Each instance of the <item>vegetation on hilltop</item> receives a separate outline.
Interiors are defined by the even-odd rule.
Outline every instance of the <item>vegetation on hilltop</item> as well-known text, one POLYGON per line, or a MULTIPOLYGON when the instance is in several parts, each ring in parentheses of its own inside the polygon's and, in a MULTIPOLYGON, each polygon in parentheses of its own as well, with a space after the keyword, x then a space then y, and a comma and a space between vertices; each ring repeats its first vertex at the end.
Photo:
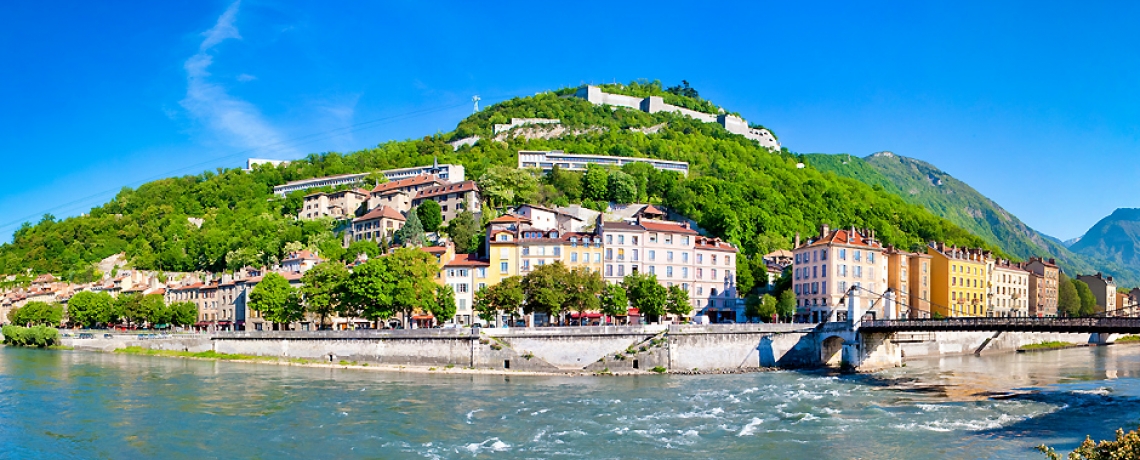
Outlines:
MULTIPOLYGON (((992 245, 1001 247, 1012 257, 1023 260, 1031 256, 1053 257, 1070 273, 1088 273, 1099 271, 1116 275, 1123 282, 1130 284, 1140 283, 1140 271, 1128 267, 1140 266, 1132 262, 1140 262, 1140 258, 1114 257, 1113 251, 1086 250, 1077 246, 1067 248, 1060 242, 1031 228, 1003 208, 968 185, 929 163, 887 152, 881 152, 864 158, 843 154, 804 154, 805 161, 814 168, 857 180, 873 187, 899 196, 909 203, 919 205, 982 238, 992 245)), ((1118 245, 1124 248, 1133 247, 1126 243, 1118 245)), ((1124 254, 1125 248, 1114 254, 1124 254)))
MULTIPOLYGON (((814 168, 797 169, 798 157, 787 150, 774 152, 717 125, 666 112, 650 114, 635 110, 597 106, 583 100, 546 93, 495 104, 459 123, 456 132, 385 144, 349 154, 319 153, 277 168, 262 164, 250 172, 233 169, 155 181, 134 189, 125 188, 110 202, 94 209, 87 215, 22 226, 11 243, 0 246, 0 273, 37 272, 69 273, 115 253, 125 252, 136 268, 171 270, 226 270, 258 262, 269 264, 281 259, 286 243, 301 242, 323 253, 343 253, 330 221, 299 221, 294 218, 301 194, 282 199, 271 195, 271 186, 298 179, 428 164, 432 162, 464 164, 469 178, 482 178, 495 167, 506 170, 516 165, 516 151, 556 149, 570 152, 689 161, 690 176, 662 175, 651 170, 631 168, 640 197, 661 204, 689 218, 709 233, 735 243, 759 266, 758 254, 791 246, 793 235, 814 236, 820 223, 871 228, 883 242, 908 249, 934 239, 960 245, 998 248, 899 196, 852 179, 826 174, 814 168), (490 133, 491 125, 515 117, 559 117, 567 126, 601 128, 556 139, 508 138, 504 143, 485 139, 455 151, 445 141, 472 134, 490 133), (664 125, 651 135, 625 128, 664 125), (200 228, 186 220, 190 216, 205 220, 200 228)), ((572 197, 575 180, 582 186, 585 175, 570 173, 556 177, 541 177, 542 186, 518 191, 512 203, 584 200, 584 196, 572 197)))

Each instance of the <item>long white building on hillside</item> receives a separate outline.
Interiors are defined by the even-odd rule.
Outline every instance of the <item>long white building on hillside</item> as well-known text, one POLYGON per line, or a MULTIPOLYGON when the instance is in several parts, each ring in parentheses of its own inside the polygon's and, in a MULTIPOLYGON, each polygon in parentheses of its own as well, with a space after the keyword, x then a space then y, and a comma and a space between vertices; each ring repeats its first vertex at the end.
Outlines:
MULTIPOLYGON (((445 181, 452 182, 461 182, 465 180, 465 171, 462 165, 432 163, 434 164, 430 165, 381 171, 390 182, 426 174, 435 176, 445 181)), ((368 175, 368 173, 358 173, 323 177, 293 181, 274 187, 274 194, 283 197, 293 192, 315 188, 328 187, 336 187, 361 183, 368 175)))
POLYGON ((558 150, 553 151, 518 151, 518 168, 540 168, 545 171, 551 170, 555 165, 564 170, 581 171, 586 170, 588 164, 619 167, 631 163, 647 163, 660 170, 675 171, 687 176, 689 166, 687 162, 662 160, 647 158, 639 158, 568 153, 558 150))

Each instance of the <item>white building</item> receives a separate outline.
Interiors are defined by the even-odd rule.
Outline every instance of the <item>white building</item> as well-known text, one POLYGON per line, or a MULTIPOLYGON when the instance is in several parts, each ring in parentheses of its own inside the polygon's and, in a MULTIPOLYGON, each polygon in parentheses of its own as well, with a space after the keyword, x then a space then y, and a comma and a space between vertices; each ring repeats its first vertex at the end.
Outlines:
POLYGON ((647 163, 659 170, 676 171, 686 176, 688 172, 688 162, 661 160, 655 159, 567 153, 555 150, 556 151, 518 151, 518 168, 540 168, 545 171, 551 170, 556 164, 562 170, 582 171, 586 170, 588 164, 619 167, 631 163, 647 163))

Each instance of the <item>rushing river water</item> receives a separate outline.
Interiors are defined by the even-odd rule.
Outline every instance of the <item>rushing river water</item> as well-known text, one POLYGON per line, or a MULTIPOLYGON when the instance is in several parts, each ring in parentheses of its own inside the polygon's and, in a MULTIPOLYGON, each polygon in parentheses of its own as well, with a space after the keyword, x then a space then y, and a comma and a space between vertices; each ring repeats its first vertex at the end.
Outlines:
POLYGON ((566 377, 408 374, 188 360, 81 352, 0 348, 0 458, 676 458, 786 458, 791 459, 880 458, 1044 458, 1032 448, 1044 442, 1070 451, 1086 434, 1109 438, 1116 428, 1140 422, 1140 346, 1120 346, 910 362, 907 367, 869 376, 839 376, 818 372, 776 372, 739 375, 613 377, 566 377))

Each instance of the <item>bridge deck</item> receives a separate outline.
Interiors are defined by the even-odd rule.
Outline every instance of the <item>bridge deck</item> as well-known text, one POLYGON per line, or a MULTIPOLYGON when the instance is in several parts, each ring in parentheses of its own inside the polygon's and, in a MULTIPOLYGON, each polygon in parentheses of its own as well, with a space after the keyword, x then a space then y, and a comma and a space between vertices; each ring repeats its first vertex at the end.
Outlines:
POLYGON ((860 323, 860 330, 867 332, 948 331, 991 331, 1081 333, 1133 333, 1140 334, 1140 318, 1108 317, 1093 317, 1091 318, 958 318, 934 320, 882 320, 864 321, 860 323))

